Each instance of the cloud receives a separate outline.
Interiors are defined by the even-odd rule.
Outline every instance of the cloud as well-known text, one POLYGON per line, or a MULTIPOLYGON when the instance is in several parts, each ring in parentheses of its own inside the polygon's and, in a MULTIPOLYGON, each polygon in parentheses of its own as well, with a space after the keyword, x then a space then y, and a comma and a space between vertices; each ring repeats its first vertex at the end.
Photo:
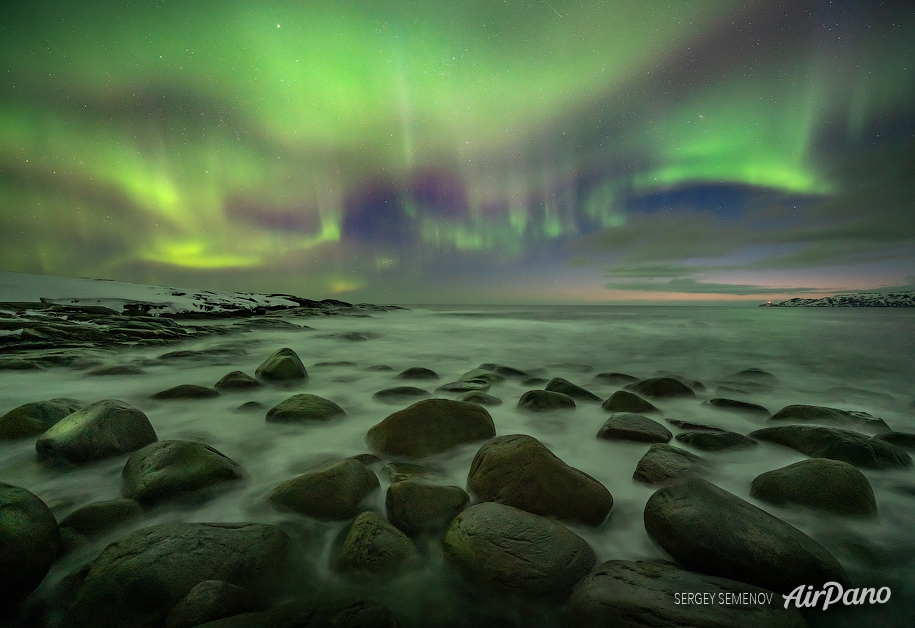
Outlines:
POLYGON ((609 289, 648 292, 665 292, 695 294, 755 295, 762 295, 774 293, 785 294, 808 294, 819 290, 812 288, 792 288, 788 289, 777 287, 750 285, 711 283, 702 282, 686 277, 678 277, 665 282, 640 282, 612 283, 605 286, 609 289))

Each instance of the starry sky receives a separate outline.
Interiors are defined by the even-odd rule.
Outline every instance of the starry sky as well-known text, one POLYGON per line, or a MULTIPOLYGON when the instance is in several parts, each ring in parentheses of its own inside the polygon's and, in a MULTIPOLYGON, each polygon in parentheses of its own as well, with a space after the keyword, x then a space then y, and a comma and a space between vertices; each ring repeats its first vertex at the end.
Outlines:
POLYGON ((147 1, 5 0, 0 5, 0 270, 384 303, 601 303, 748 302, 860 290, 915 290, 915 7, 908 1, 403 0, 147 1))

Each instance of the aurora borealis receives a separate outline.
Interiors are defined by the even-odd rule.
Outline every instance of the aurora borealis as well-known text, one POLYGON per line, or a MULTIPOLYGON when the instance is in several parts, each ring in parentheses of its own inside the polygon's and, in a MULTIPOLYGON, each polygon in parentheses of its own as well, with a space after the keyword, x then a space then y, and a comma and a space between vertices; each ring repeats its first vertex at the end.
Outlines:
POLYGON ((908 2, 818 1, 516 1, 294 1, 13 2, 0 6, 0 269, 216 289, 272 292, 388 303, 599 302, 760 299, 915 286, 915 11, 908 2))

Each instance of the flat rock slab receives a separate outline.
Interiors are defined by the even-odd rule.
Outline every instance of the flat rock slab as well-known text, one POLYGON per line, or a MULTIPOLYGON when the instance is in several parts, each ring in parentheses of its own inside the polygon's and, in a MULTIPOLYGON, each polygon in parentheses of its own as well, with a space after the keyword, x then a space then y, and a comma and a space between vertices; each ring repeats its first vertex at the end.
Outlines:
POLYGON ((458 445, 487 439, 495 436, 495 426, 489 413, 479 404, 441 399, 430 399, 418 402, 402 410, 393 413, 371 428, 366 435, 366 443, 376 452, 387 455, 419 458, 446 451, 458 445))
POLYGON ((5 608, 0 610, 0 618, 8 610, 29 595, 44 579, 56 557, 61 543, 60 533, 56 519, 44 502, 28 490, 11 484, 0 483, 0 602, 5 608))
POLYGON ((468 508, 455 517, 445 534, 443 541, 445 555, 474 577, 488 584, 510 592, 528 596, 566 596, 575 584, 584 577, 596 562, 594 551, 583 539, 555 521, 508 506, 491 502, 485 502, 468 508))
POLYGON ((278 575, 284 567, 291 543, 286 533, 272 525, 253 523, 169 523, 138 530, 110 545, 94 560, 75 576, 80 581, 74 599, 61 624, 62 628, 98 628, 102 617, 105 625, 126 628, 149 628, 162 625, 169 611, 197 585, 206 580, 220 580, 250 590, 256 590, 278 575))
POLYGON ((272 423, 294 423, 316 421, 326 421, 338 416, 345 416, 345 411, 334 402, 316 395, 305 393, 301 393, 292 396, 273 407, 266 414, 266 421, 272 423))
POLYGON ((877 506, 873 490, 867 478, 857 468, 846 462, 813 457, 757 476, 751 483, 751 496, 780 506, 798 505, 843 515, 871 516, 877 514, 877 506))
POLYGON ((10 410, 0 418, 0 440, 16 439, 41 434, 65 417, 77 410, 85 404, 71 398, 56 398, 50 400, 27 403, 10 410))
POLYGON ((781 596, 765 589, 728 579, 685 570, 675 564, 663 561, 632 561, 610 560, 596 567, 574 590, 567 604, 563 628, 773 628, 806 628, 807 623, 794 606, 784 609, 781 596), (701 603, 691 603, 686 594, 700 594, 701 603))
POLYGON ((912 458, 901 448, 879 439, 848 430, 823 426, 801 425, 787 425, 760 429, 748 434, 754 439, 784 445, 809 456, 843 461, 859 467, 874 469, 883 469, 904 468, 912 466, 912 458))
POLYGON ((746 448, 758 445, 757 441, 738 433, 724 430, 712 431, 708 430, 685 431, 676 435, 676 440, 692 447, 705 451, 721 451, 746 448))
POLYGON ((496 437, 484 444, 473 459, 467 482, 468 491, 476 495, 479 500, 497 502, 536 514, 594 526, 601 524, 612 509, 613 499, 609 491, 595 478, 566 464, 535 438, 521 434, 496 437))
POLYGON ((703 458, 685 450, 663 443, 654 443, 639 461, 633 475, 634 480, 650 484, 663 484, 684 477, 698 473, 707 467, 703 458))
POLYGON ((597 438, 608 440, 621 440, 654 443, 667 443, 672 439, 672 432, 656 421, 635 413, 622 412, 611 415, 597 433, 597 438))
POLYGON ((351 518, 359 513, 361 501, 380 486, 377 476, 361 462, 353 458, 348 458, 321 465, 295 478, 285 481, 273 489, 267 496, 268 501, 277 509, 325 520, 343 520, 351 518))
POLYGON ((695 394, 693 390, 679 380, 669 377, 659 377, 641 380, 624 386, 625 389, 640 395, 655 398, 694 398, 695 394))
POLYGON ((827 550, 797 529, 740 498, 697 476, 670 483, 653 494, 645 505, 644 522, 649 536, 678 562, 688 568, 704 573, 740 581, 785 594, 800 585, 810 585, 817 589, 826 582, 835 581, 847 587, 850 581, 844 569, 827 550))

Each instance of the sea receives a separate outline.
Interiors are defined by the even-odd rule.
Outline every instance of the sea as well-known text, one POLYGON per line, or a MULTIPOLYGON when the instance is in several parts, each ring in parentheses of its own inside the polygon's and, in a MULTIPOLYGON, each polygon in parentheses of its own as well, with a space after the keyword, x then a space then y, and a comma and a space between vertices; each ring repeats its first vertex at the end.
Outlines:
MULTIPOLYGON (((513 598, 470 584, 445 561, 437 538, 419 539, 424 560, 402 574, 354 582, 328 567, 333 544, 347 523, 316 522, 265 507, 264 497, 273 487, 325 461, 369 452, 364 438, 368 429, 401 407, 372 399, 376 391, 405 384, 427 388, 434 396, 453 397, 433 390, 486 362, 508 365, 544 378, 562 377, 607 399, 619 386, 591 382, 598 372, 620 372, 644 379, 665 372, 705 384, 696 399, 652 400, 666 418, 710 424, 745 434, 767 425, 767 418, 719 410, 704 403, 727 376, 750 367, 771 372, 781 382, 768 392, 729 396, 761 405, 773 412, 790 404, 810 404, 871 413, 897 431, 915 432, 915 308, 766 308, 745 306, 420 306, 363 317, 284 318, 312 329, 268 329, 196 339, 177 345, 89 351, 83 356, 104 365, 138 365, 146 374, 95 378, 82 370, 0 371, 0 414, 28 402, 67 396, 88 402, 118 398, 146 412, 160 439, 190 439, 207 443, 240 464, 248 475, 245 483, 204 502, 157 506, 140 522, 113 533, 59 560, 34 597, 48 597, 62 578, 96 556, 108 543, 137 527, 172 521, 259 521, 281 525, 301 542, 296 586, 304 592, 341 591, 374 597, 389 606, 404 626, 453 625, 558 626, 562 616, 561 603, 513 598), (294 349, 309 371, 308 382, 292 390, 269 387, 202 400, 152 400, 151 394, 179 384, 212 385, 228 372, 238 369, 252 375, 262 361, 282 346, 294 349), (334 400, 347 415, 328 422, 290 425, 266 423, 265 412, 238 412, 243 402, 256 401, 268 408, 301 391, 334 400), (163 360, 158 356, 177 349, 204 350, 218 347, 235 350, 203 359, 163 360), (427 367, 441 376, 437 382, 405 382, 394 377, 408 367, 427 367), (367 340, 353 341, 340 334, 359 331, 367 340)), ((765 442, 756 447, 720 453, 694 451, 712 463, 707 479, 800 529, 830 551, 846 569, 856 587, 889 587, 893 595, 887 603, 846 608, 821 616, 809 610, 806 617, 813 626, 915 625, 915 470, 863 471, 874 489, 880 514, 871 520, 840 517, 800 508, 780 508, 749 497, 750 483, 757 475, 805 459, 801 453, 765 442)), ((601 481, 614 496, 614 509, 601 526, 567 525, 593 547, 599 560, 671 559, 645 533, 642 510, 656 488, 632 480, 632 473, 648 444, 598 440, 595 435, 610 414, 595 403, 578 402, 575 410, 533 413, 517 408, 518 398, 533 386, 508 378, 488 391, 504 403, 488 407, 498 435, 525 433, 538 439, 563 461, 601 481)), ((0 442, 0 481, 23 486, 45 500, 59 518, 90 502, 120 498, 120 475, 126 456, 63 471, 39 464, 32 439, 0 442)), ((475 442, 420 461, 430 469, 432 481, 465 487, 470 463, 480 444, 475 442)), ((381 487, 366 506, 384 513, 384 496, 391 479, 376 465, 381 487)), ((229 321, 192 322, 224 327, 229 321)))

